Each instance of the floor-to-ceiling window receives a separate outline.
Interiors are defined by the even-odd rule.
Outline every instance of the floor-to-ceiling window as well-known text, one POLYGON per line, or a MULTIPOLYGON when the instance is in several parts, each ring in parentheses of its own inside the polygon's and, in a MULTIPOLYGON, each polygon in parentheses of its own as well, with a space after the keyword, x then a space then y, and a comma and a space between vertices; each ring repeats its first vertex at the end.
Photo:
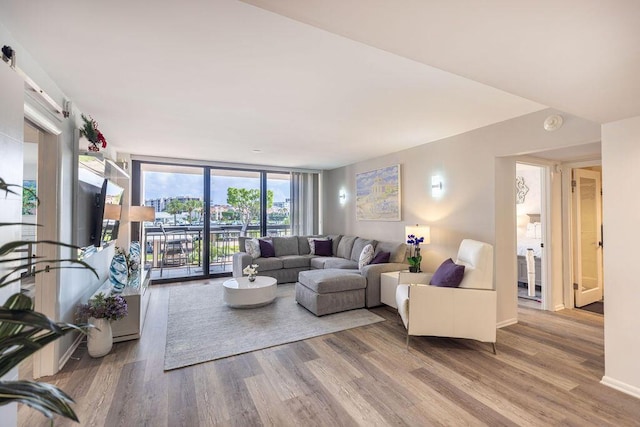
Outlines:
POLYGON ((203 267, 204 212, 203 167, 198 167, 145 163, 141 167, 141 204, 154 207, 156 221, 143 224, 145 240, 146 265, 151 267, 152 279, 171 279, 181 277, 196 277, 205 275, 203 267))
POLYGON ((210 186, 209 211, 211 216, 210 227, 210 273, 231 271, 232 255, 238 251, 238 236, 261 236, 261 226, 261 172, 255 171, 245 171, 222 169, 210 169, 210 186))
POLYGON ((291 181, 289 173, 274 173, 270 172, 266 174, 267 202, 266 219, 267 235, 281 236, 291 234, 291 219, 290 214, 291 192, 291 181))
POLYGON ((143 224, 144 246, 146 250, 146 263, 155 281, 229 274, 232 270, 232 255, 239 251, 239 237, 280 236, 291 234, 291 184, 290 173, 201 166, 190 166, 134 161, 133 170, 133 203, 155 207, 155 221, 143 224))

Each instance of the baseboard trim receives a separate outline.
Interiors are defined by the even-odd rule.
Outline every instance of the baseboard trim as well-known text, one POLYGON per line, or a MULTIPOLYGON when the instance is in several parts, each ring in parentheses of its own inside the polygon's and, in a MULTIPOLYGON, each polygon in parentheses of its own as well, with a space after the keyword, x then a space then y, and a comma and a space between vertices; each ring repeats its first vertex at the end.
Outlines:
POLYGON ((499 322, 496 326, 498 329, 518 323, 517 318, 512 318, 510 319, 509 319, 499 322))
POLYGON ((60 371, 68 361, 79 346, 85 336, 85 334, 79 333, 78 335, 70 347, 64 354, 61 358, 59 362, 58 371, 60 371))
POLYGON ((565 309, 565 305, 563 304, 559 304, 554 307, 553 311, 559 311, 565 309))
POLYGON ((603 376, 600 383, 611 388, 615 389, 624 393, 640 399, 640 388, 620 381, 607 376, 603 376))

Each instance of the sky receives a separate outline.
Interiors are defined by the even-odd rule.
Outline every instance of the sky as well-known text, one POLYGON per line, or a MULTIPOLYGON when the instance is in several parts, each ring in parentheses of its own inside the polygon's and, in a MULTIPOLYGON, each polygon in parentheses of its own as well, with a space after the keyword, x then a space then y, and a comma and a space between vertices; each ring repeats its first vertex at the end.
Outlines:
MULTIPOLYGON (((145 188, 144 200, 154 199, 164 197, 186 196, 191 197, 203 198, 203 178, 201 175, 151 172, 144 172, 144 190, 145 188)), ((229 177, 225 176, 216 176, 212 181, 212 204, 217 205, 221 205, 226 204, 227 190, 228 187, 255 189, 259 189, 259 180, 255 178, 229 177)), ((289 181, 276 180, 268 180, 268 188, 274 192, 273 202, 283 202, 290 197, 290 185, 289 181)))

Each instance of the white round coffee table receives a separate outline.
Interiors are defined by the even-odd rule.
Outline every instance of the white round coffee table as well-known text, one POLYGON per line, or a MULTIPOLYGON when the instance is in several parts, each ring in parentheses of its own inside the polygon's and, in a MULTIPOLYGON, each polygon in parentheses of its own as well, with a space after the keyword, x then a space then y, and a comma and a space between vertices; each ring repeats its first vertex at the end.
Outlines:
POLYGON ((250 282, 247 277, 239 277, 228 280, 223 283, 224 295, 224 301, 227 306, 235 308, 251 308, 266 305, 274 301, 276 296, 277 280, 274 278, 266 276, 256 276, 255 282, 250 282))

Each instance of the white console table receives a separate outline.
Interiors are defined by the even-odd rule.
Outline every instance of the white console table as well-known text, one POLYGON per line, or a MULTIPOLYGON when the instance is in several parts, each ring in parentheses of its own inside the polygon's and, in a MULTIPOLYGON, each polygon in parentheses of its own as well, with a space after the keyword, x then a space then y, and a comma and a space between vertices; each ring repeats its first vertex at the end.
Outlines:
MULTIPOLYGON (((128 308, 128 315, 122 319, 112 322, 113 342, 120 342, 140 338, 143 328, 150 297, 150 272, 146 270, 142 270, 140 284, 137 288, 126 286, 120 295, 126 300, 128 308)), ((94 294, 102 293, 106 295, 111 295, 112 286, 109 280, 106 280, 94 294)))

